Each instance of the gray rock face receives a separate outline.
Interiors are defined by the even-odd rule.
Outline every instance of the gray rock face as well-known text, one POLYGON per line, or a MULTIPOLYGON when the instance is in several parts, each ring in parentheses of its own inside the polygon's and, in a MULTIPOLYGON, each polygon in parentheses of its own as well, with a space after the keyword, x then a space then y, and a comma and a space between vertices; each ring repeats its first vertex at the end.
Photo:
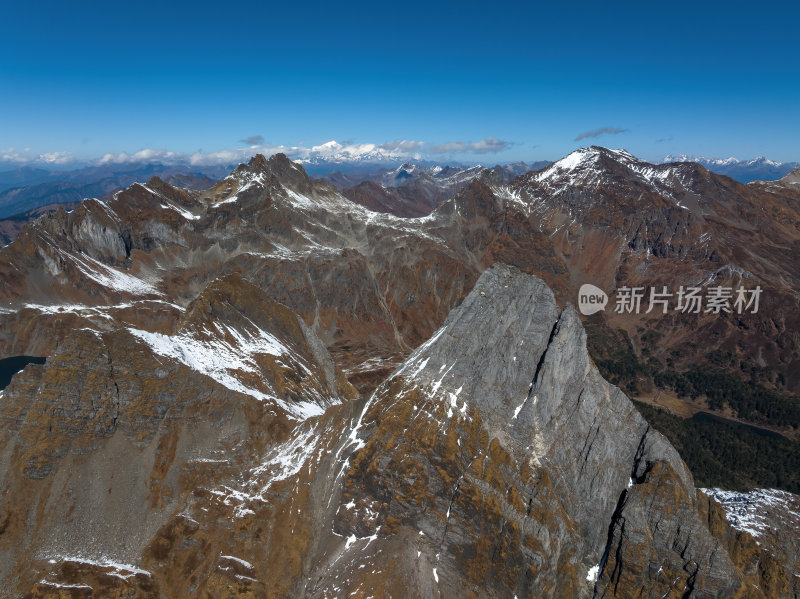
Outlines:
POLYGON ((86 210, 79 222, 75 224, 74 238, 82 243, 82 249, 96 259, 114 264, 122 264, 127 256, 127 249, 120 230, 120 223, 106 206, 97 200, 88 200, 84 205, 86 210))
POLYGON ((603 380, 587 355, 583 327, 571 306, 560 312, 551 292, 543 282, 504 265, 486 270, 462 305, 450 313, 443 327, 375 392, 355 425, 344 490, 333 531, 351 539, 343 554, 352 553, 322 578, 333 583, 332 575, 359 580, 352 564, 373 563, 387 573, 386 588, 399 588, 402 580, 415 580, 414 597, 437 591, 448 597, 668 596, 692 591, 699 596, 734 596, 752 584, 732 561, 724 544, 709 531, 707 511, 697 499, 692 478, 677 453, 659 433, 652 431, 622 392, 603 380), (366 548, 356 540, 373 538, 366 548))

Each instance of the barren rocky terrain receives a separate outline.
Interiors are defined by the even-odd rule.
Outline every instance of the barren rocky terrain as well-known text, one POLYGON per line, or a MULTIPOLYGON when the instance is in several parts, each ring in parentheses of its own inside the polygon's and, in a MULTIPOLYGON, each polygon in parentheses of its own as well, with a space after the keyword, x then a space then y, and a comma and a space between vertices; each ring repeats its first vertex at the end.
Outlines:
MULTIPOLYGON (((672 444, 641 415, 629 398, 661 386, 679 398, 684 381, 709 410, 790 435, 798 429, 800 192, 793 179, 744 185, 693 164, 649 165, 624 152, 592 147, 514 179, 484 172, 412 217, 346 196, 281 155, 255 157, 207 190, 181 189, 154 177, 103 200, 87 199, 70 212, 60 209, 30 222, 0 254, 0 358, 36 357, 0 391, 0 589, 19 597, 794 597, 799 595, 797 496, 787 491, 764 491, 745 502, 786 516, 756 525, 723 490, 703 490, 672 444), (586 319, 573 308, 579 286, 589 281, 610 292, 623 286, 762 286, 762 306, 756 314, 616 314, 613 309, 586 319), (751 395, 708 393, 698 368, 747 385, 751 395)), ((791 478, 775 486, 794 490, 791 478)))

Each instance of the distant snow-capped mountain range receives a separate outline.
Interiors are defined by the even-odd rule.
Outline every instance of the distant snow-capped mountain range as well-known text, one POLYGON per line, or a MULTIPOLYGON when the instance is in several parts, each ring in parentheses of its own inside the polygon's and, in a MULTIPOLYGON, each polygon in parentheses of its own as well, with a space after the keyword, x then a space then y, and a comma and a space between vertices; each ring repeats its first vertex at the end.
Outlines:
MULTIPOLYGON (((434 175, 439 174, 430 169, 441 169, 451 165, 466 167, 481 166, 470 163, 443 162, 427 158, 418 153, 409 160, 408 149, 395 147, 388 148, 374 144, 344 145, 332 141, 313 148, 294 160, 305 166, 307 171, 313 173, 326 174, 336 170, 344 172, 354 169, 379 165, 385 168, 394 167, 407 170, 409 164, 419 167, 428 167, 428 174, 434 175)), ((746 160, 741 160, 731 157, 722 159, 701 157, 681 154, 665 156, 662 163, 683 162, 695 162, 718 174, 726 175, 744 183, 756 180, 775 180, 800 167, 800 162, 778 162, 762 156, 746 160)), ((507 165, 520 173, 545 167, 551 161, 540 161, 529 164, 522 162, 507 165)))
MULTIPOLYGON (((0 190, 58 180, 80 181, 84 183, 99 176, 144 169, 167 170, 183 173, 197 173, 214 178, 222 176, 240 163, 257 154, 270 155, 281 153, 303 166, 310 175, 321 176, 336 173, 357 173, 361 179, 369 179, 380 169, 392 170, 408 163, 427 168, 446 167, 466 168, 478 166, 475 154, 487 154, 483 164, 497 162, 519 174, 528 170, 541 168, 551 161, 539 161, 528 164, 521 162, 510 164, 495 160, 492 154, 503 149, 506 142, 490 138, 478 143, 460 144, 459 149, 443 154, 441 148, 423 141, 399 140, 383 143, 357 143, 332 140, 312 146, 249 145, 219 151, 186 153, 147 148, 133 153, 108 153, 95 160, 79 159, 67 151, 44 154, 10 152, 0 153, 0 190)), ((775 180, 800 167, 800 162, 780 162, 761 156, 746 160, 732 158, 711 158, 677 153, 652 162, 696 162, 716 173, 729 176, 741 182, 757 180, 775 180)))
POLYGON ((739 160, 733 157, 725 158, 707 158, 680 154, 678 155, 668 155, 663 159, 663 163, 684 162, 694 162, 702 165, 712 172, 725 175, 744 183, 756 180, 769 181, 779 179, 795 169, 800 168, 800 162, 777 162, 762 156, 747 160, 739 160))
POLYGON ((302 165, 310 172, 330 172, 334 166, 357 167, 363 165, 396 165, 410 159, 418 163, 433 164, 431 161, 423 160, 422 155, 415 151, 417 147, 417 142, 398 142, 394 144, 342 144, 333 140, 307 149, 299 149, 294 153, 294 160, 302 165))
MULTIPOLYGON (((203 155, 202 160, 197 157, 157 151, 144 151, 133 154, 106 155, 98 163, 69 170, 53 170, 53 165, 44 168, 26 164, 7 170, 0 169, 0 219, 53 203, 77 202, 85 197, 102 195, 157 175, 177 184, 182 176, 184 186, 195 188, 207 187, 233 168, 238 161, 258 153, 268 154, 282 152, 303 166, 310 175, 321 178, 343 190, 369 181, 388 189, 404 187, 402 194, 410 199, 420 194, 427 197, 425 206, 462 187, 485 169, 481 164, 429 158, 421 152, 422 142, 398 141, 385 144, 346 144, 330 141, 310 148, 263 148, 256 146, 237 150, 238 154, 203 155)), ((758 180, 769 181, 780 179, 800 167, 798 162, 778 162, 762 157, 748 160, 709 158, 681 154, 666 156, 660 163, 698 163, 714 173, 725 175, 744 183, 758 180)), ((553 163, 549 161, 507 163, 493 168, 494 177, 507 181, 531 171, 538 171, 553 163)))

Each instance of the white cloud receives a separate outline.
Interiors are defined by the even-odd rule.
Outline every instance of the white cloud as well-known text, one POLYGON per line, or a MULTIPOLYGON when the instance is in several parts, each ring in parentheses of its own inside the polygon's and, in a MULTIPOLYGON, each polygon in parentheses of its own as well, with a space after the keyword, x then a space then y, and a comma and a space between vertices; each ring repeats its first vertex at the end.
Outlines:
POLYGON ((4 162, 19 163, 23 164, 29 162, 30 158, 23 155, 17 152, 15 152, 13 148, 4 151, 0 155, 0 159, 4 162))
POLYGON ((147 148, 130 155, 124 152, 117 154, 107 153, 96 162, 101 165, 157 162, 168 163, 181 162, 185 161, 185 155, 180 153, 173 152, 165 150, 147 148))
POLYGON ((0 149, 0 162, 5 162, 19 164, 26 164, 32 162, 36 157, 30 154, 30 148, 26 148, 21 152, 14 147, 8 147, 10 148, 0 149))
POLYGON ((477 142, 467 143, 461 141, 457 141, 431 146, 430 153, 439 154, 459 152, 464 152, 480 154, 487 153, 496 153, 510 148, 513 144, 510 142, 491 137, 477 142))
MULTIPOLYGON (((423 141, 399 139, 381 143, 364 143, 340 142, 333 140, 309 147, 305 145, 294 146, 254 144, 243 147, 207 152, 201 150, 191 153, 184 153, 155 148, 146 148, 133 152, 106 153, 98 159, 90 160, 76 158, 71 152, 59 151, 38 154, 30 152, 28 147, 23 153, 14 148, 0 149, 0 162, 15 164, 37 164, 45 165, 88 164, 109 166, 154 163, 161 163, 166 165, 225 166, 245 162, 258 152, 267 156, 282 152, 291 159, 301 163, 312 164, 324 162, 333 163, 363 162, 368 163, 392 162, 405 159, 418 160, 427 155, 460 152, 482 153, 499 152, 511 146, 510 142, 488 137, 481 141, 469 143, 459 141, 436 145, 431 145, 423 141)), ((243 141, 255 141, 261 136, 253 136, 243 141)))
POLYGON ((143 163, 188 164, 202 166, 234 164, 248 159, 258 152, 266 155, 270 155, 281 152, 297 156, 296 148, 288 148, 283 146, 273 147, 255 145, 245 148, 241 148, 211 152, 180 153, 159 149, 146 148, 131 154, 126 152, 116 153, 107 153, 96 162, 101 165, 123 165, 143 163))
POLYGON ((32 152, 31 148, 27 147, 20 151, 13 147, 0 150, 0 162, 4 162, 19 165, 24 165, 37 163, 44 165, 63 165, 75 162, 74 156, 71 152, 63 151, 57 151, 37 154, 32 152))
POLYGON ((393 141, 380 144, 379 148, 389 151, 416 152, 420 150, 425 146, 425 142, 408 140, 395 140, 393 141))
POLYGON ((38 159, 42 162, 49 164, 64 164, 75 161, 71 152, 63 152, 57 151, 55 152, 45 153, 39 155, 38 159))
POLYGON ((282 146, 273 146, 253 145, 246 148, 241 148, 229 150, 223 150, 207 153, 200 151, 185 156, 183 161, 195 166, 206 166, 229 165, 247 161, 254 155, 260 153, 269 156, 279 153, 284 153, 292 159, 296 160, 302 156, 305 150, 302 148, 282 146))

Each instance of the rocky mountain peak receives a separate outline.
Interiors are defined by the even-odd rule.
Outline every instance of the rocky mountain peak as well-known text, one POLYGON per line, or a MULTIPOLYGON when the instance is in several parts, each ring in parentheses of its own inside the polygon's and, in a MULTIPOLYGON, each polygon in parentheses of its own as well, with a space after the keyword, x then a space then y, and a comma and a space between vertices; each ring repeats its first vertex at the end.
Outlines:
POLYGON ((538 181, 544 183, 567 180, 578 182, 592 181, 604 175, 619 175, 628 170, 639 173, 643 167, 651 165, 638 159, 625 150, 621 149, 611 149, 598 146, 592 146, 577 150, 540 171, 533 177, 538 181))
POLYGON ((398 173, 402 171, 411 172, 415 170, 416 166, 413 162, 409 161, 406 161, 398 167, 398 168, 394 170, 398 173))
POLYGON ((256 181, 266 184, 271 179, 299 193, 308 193, 312 187, 312 183, 306 172, 300 164, 291 160, 283 153, 278 153, 267 158, 262 154, 257 154, 246 164, 240 164, 231 175, 239 181, 240 188, 245 186, 249 183, 256 181))
POLYGON ((604 381, 588 357, 583 328, 573 308, 559 309, 552 293, 543 282, 512 267, 496 265, 484 272, 464 302, 450 313, 444 323, 369 399, 350 436, 341 503, 332 531, 349 540, 336 571, 322 574, 322 586, 353 575, 348 564, 364 564, 388 574, 380 585, 391 588, 412 576, 422 588, 441 589, 447 596, 465 596, 469 588, 483 596, 662 596, 675 586, 690 587, 712 596, 731 596, 755 584, 775 589, 771 575, 784 576, 779 567, 763 575, 740 569, 720 542, 725 530, 708 528, 708 505, 696 493, 692 478, 677 453, 661 435, 651 429, 620 390, 604 381))
MULTIPOLYGON (((251 169, 256 169, 265 170, 268 165, 268 159, 264 154, 258 153, 253 156, 247 164, 251 169)), ((281 154, 282 157, 286 155, 281 154)))
POLYGON ((628 202, 642 202, 646 205, 655 201, 657 205, 677 205, 691 210, 695 203, 699 188, 720 185, 711 173, 701 166, 694 163, 652 164, 637 158, 625 150, 616 150, 594 146, 575 151, 543 169, 521 177, 516 186, 526 190, 529 195, 547 200, 557 200, 575 203, 579 196, 584 203, 595 204, 601 196, 610 199, 625 197, 628 202), (688 206, 683 203, 687 195, 696 199, 688 206))

